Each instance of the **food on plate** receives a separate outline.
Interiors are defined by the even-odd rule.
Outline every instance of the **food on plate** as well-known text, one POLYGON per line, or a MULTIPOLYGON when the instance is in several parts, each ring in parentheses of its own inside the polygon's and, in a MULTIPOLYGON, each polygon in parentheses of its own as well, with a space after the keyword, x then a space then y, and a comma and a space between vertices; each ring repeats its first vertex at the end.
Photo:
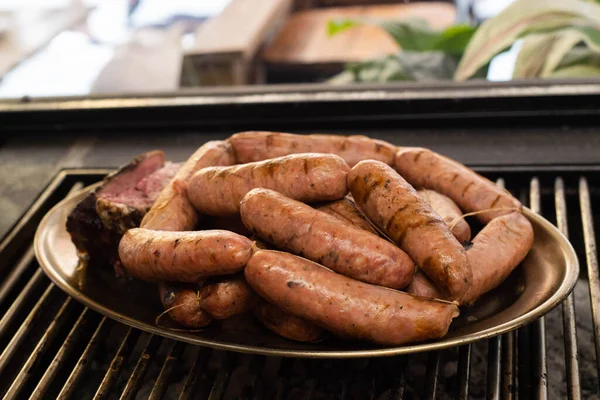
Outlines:
POLYGON ((375 234, 379 234, 373 226, 362 212, 359 210, 354 201, 347 197, 345 198, 327 203, 315 208, 318 210, 324 212, 337 218, 342 222, 343 222, 375 234))
POLYGON ((246 237, 225 230, 195 231, 154 231, 144 228, 134 228, 127 231, 119 243, 119 257, 126 272, 133 277, 152 282, 177 282, 196 283, 208 277, 233 274, 242 270, 252 253, 252 242, 246 237))
POLYGON ((231 277, 220 277, 216 278, 211 282, 207 282, 200 290, 200 296, 202 300, 202 308, 208 312, 216 319, 228 319, 235 315, 242 314, 249 311, 255 306, 258 301, 258 297, 249 286, 242 273, 231 277))
POLYGON ((67 217, 66 228, 78 251, 78 255, 90 265, 95 266, 113 265, 118 275, 122 272, 118 260, 117 248, 119 240, 126 229, 137 226, 158 196, 158 191, 168 183, 176 171, 178 165, 166 162, 162 151, 152 151, 140 155, 131 162, 105 178, 99 186, 85 197, 67 217))
POLYGON ((466 293, 471 284, 472 275, 464 249, 452 234, 442 218, 438 215, 395 170, 380 161, 365 160, 353 167, 348 177, 348 181, 352 195, 360 209, 403 250, 410 256, 436 285, 449 294, 451 299, 458 300, 466 293))
POLYGON ((324 334, 324 330, 317 325, 307 320, 295 316, 284 311, 280 308, 264 300, 260 300, 258 305, 253 309, 253 313, 268 329, 285 338, 302 342, 312 342, 321 338, 324 334))
POLYGON ((245 275, 248 282, 259 295, 287 312, 312 322, 342 337, 365 340, 384 345, 397 345, 441 337, 446 334, 453 318, 458 315, 458 308, 454 303, 425 299, 383 287, 364 283, 334 272, 316 263, 288 253, 268 250, 259 250, 253 254, 245 269, 245 275))
POLYGON ((494 218, 515 211, 519 211, 522 207, 521 203, 502 188, 463 165, 428 149, 407 147, 399 150, 396 157, 395 168, 410 184, 418 188, 432 189, 451 198, 465 213, 478 212, 477 217, 482 223, 488 223, 494 218))
POLYGON ((365 159, 374 159, 393 165, 397 147, 387 142, 359 135, 349 136, 315 134, 309 135, 302 135, 276 132, 254 131, 235 133, 230 139, 237 164, 260 161, 297 153, 321 153, 336 154, 342 157, 351 167, 365 159))
POLYGON ((467 252, 473 275, 471 288, 461 300, 461 304, 471 304, 481 295, 493 289, 503 282, 513 270, 525 257, 533 245, 534 235, 533 228, 527 218, 520 213, 515 212, 495 218, 490 222, 474 237, 472 246, 467 252))
POLYGON ((333 200, 343 198, 348 192, 346 181, 349 168, 345 161, 339 156, 326 154, 296 154, 258 162, 226 167, 211 167, 200 170, 191 179, 188 189, 188 195, 192 203, 200 213, 215 216, 225 216, 238 214, 240 202, 246 193, 255 188, 260 187, 276 190, 292 198, 306 202, 333 200))
POLYGON ((201 328, 206 326, 214 319, 218 320, 227 319, 239 314, 247 313, 258 303, 258 297, 247 284, 243 275, 234 275, 236 276, 220 277, 215 279, 211 282, 204 285, 184 284, 163 284, 159 285, 161 299, 163 306, 173 320, 184 327, 191 328, 201 328))
POLYGON ((444 221, 458 241, 462 243, 469 241, 471 237, 471 230, 469 225, 462 217, 463 214, 456 204, 451 199, 446 196, 431 190, 422 189, 417 191, 417 194, 427 202, 431 207, 444 221))
POLYGON ((401 148, 362 136, 300 135, 271 132, 241 132, 224 141, 210 141, 199 148, 183 165, 166 162, 162 151, 147 152, 108 177, 70 213, 66 225, 81 258, 89 259, 89 265, 112 264, 119 275, 157 283, 165 313, 185 329, 200 329, 212 323, 246 313, 254 315, 266 328, 283 337, 300 342, 314 342, 330 332, 339 337, 365 340, 384 345, 399 345, 443 337, 459 311, 458 306, 470 306, 483 294, 499 286, 528 253, 534 242, 533 228, 521 211, 522 205, 506 191, 462 165, 424 148, 401 148), (471 241, 471 228, 464 216, 475 215, 484 226, 471 241))
POLYGON ((414 270, 414 263, 406 253, 392 243, 376 235, 357 227, 341 224, 337 218, 317 210, 301 202, 289 198, 272 190, 259 188, 249 191, 241 202, 240 213, 245 226, 257 236, 281 249, 308 258, 347 276, 366 282, 394 288, 402 288, 411 281, 414 270))
POLYGON ((186 161, 172 181, 164 188, 142 221, 141 227, 155 230, 178 231, 189 231, 196 227, 198 220, 197 213, 189 201, 186 191, 188 181, 195 172, 207 166, 226 166, 234 163, 230 146, 228 142, 218 141, 210 141, 202 146, 186 161))
POLYGON ((160 298, 164 308, 172 320, 185 327, 195 329, 205 327, 211 322, 213 318, 207 311, 202 308, 202 303, 199 294, 199 290, 196 285, 167 284, 159 285, 160 298))

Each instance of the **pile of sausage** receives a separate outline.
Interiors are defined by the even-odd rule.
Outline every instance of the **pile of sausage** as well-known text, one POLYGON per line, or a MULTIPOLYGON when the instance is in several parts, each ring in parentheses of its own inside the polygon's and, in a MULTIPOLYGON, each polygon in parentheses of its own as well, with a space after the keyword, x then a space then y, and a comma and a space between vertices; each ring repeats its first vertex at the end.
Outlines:
POLYGON ((160 283, 161 299, 171 318, 187 328, 201 328, 215 319, 226 319, 241 313, 251 312, 269 329, 286 338, 301 341, 317 341, 326 331, 343 338, 365 340, 384 345, 397 345, 442 337, 447 333, 452 319, 458 315, 458 306, 470 305, 481 295, 499 285, 524 258, 533 244, 533 228, 521 212, 523 206, 502 188, 452 160, 424 148, 402 148, 362 136, 301 135, 267 132, 242 132, 225 141, 208 142, 194 153, 164 190, 139 227, 128 231, 119 244, 119 255, 124 268, 132 277, 160 283), (472 212, 485 227, 472 239, 469 225, 461 216, 472 212), (213 221, 225 221, 221 227, 213 221))

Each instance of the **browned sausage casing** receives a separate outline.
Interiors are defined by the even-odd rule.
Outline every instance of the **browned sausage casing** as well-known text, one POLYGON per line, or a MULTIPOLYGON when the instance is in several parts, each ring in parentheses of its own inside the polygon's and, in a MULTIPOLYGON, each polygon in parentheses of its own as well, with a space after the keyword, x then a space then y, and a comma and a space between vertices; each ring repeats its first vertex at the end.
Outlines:
POLYGON ((169 315, 174 321, 183 326, 189 328, 201 328, 207 326, 212 320, 212 316, 201 307, 202 303, 198 290, 185 287, 166 284, 159 285, 159 288, 161 301, 165 310, 168 310, 169 315))
POLYGON ((241 314, 249 311, 255 306, 259 299, 246 281, 242 274, 231 277, 219 277, 217 281, 206 285, 200 289, 200 296, 202 300, 202 308, 206 310, 210 315, 219 320, 231 318, 235 315, 241 314))
POLYGON ((256 235, 280 248, 318 262, 340 273, 362 281, 394 288, 402 288, 411 281, 414 270, 414 263, 407 254, 393 244, 378 236, 353 226, 340 224, 338 219, 298 201, 288 198, 277 192, 266 189, 254 189, 245 196, 241 203, 241 217, 245 225, 256 235))
POLYGON ((461 301, 461 304, 471 304, 480 296, 501 284, 513 270, 525 257, 533 245, 534 235, 533 229, 527 218, 517 211, 510 214, 495 218, 479 232, 473 240, 473 245, 467 252, 473 275, 473 281, 470 289, 461 301))
POLYGON ((417 190, 418 195, 426 201, 436 213, 442 217, 446 224, 450 227, 452 232, 459 242, 466 242, 470 240, 471 236, 471 230, 469 224, 463 219, 461 219, 462 213, 456 204, 448 197, 431 190, 417 190))
POLYGON ((335 200, 344 197, 348 191, 346 179, 349 168, 343 159, 338 156, 322 154, 297 154, 259 162, 227 167, 212 167, 201 170, 194 175, 189 186, 188 195, 193 205, 202 213, 215 216, 239 214, 239 204, 245 194, 254 188, 260 187, 275 190, 297 200, 308 202, 335 200))
POLYGON ((447 295, 442 293, 427 277, 426 275, 420 271, 416 271, 412 280, 405 290, 408 293, 413 295, 444 300, 448 299, 447 295))
POLYGON ((377 235, 380 235, 352 200, 347 197, 342 199, 324 204, 315 208, 318 210, 326 213, 335 217, 341 221, 359 228, 377 235))
POLYGON ((325 135, 320 134, 304 135, 274 132, 254 131, 237 133, 230 138, 237 163, 248 163, 298 153, 328 153, 340 155, 351 167, 363 159, 375 159, 393 165, 397 148, 389 143, 359 135, 351 136, 325 135))
POLYGON ((427 149, 421 148, 403 148, 397 152, 395 168, 408 182, 415 186, 434 190, 449 197, 465 212, 471 212, 499 208, 503 209, 478 214, 477 218, 483 223, 487 223, 497 216, 504 215, 522 208, 521 203, 503 189, 497 186, 492 182, 457 162, 427 149))
POLYGON ((285 338, 302 342, 310 342, 315 341, 321 338, 324 332, 322 328, 307 320, 294 316, 271 304, 262 299, 253 310, 254 315, 270 330, 285 338))
POLYGON ((449 293, 452 299, 458 300, 465 294, 471 283, 471 272, 464 249, 452 234, 446 224, 403 178, 390 167, 378 161, 367 160, 361 162, 354 167, 349 175, 349 187, 357 204, 367 216, 410 256, 436 285, 449 293))
POLYGON ((316 263, 287 253, 265 250, 255 252, 245 270, 245 275, 249 283, 257 293, 271 303, 294 315, 308 320, 343 337, 367 340, 384 345, 398 345, 442 337, 447 333, 452 318, 458 315, 458 309, 455 304, 419 298, 390 289, 361 282, 334 272, 316 263))
POLYGON ((198 219, 196 211, 190 203, 187 196, 187 183, 193 174, 200 169, 209 166, 225 166, 235 164, 229 143, 221 141, 211 141, 202 146, 185 162, 171 182, 161 192, 159 196, 149 211, 142 220, 140 227, 155 230, 178 231, 186 231, 193 230, 196 226, 198 219))
POLYGON ((242 270, 252 253, 252 242, 247 238, 232 232, 219 230, 205 231, 172 232, 168 231, 153 231, 141 228, 135 228, 126 232, 119 244, 119 256, 126 271, 133 277, 147 281, 178 282, 196 283, 207 277, 219 275, 233 274, 242 270))

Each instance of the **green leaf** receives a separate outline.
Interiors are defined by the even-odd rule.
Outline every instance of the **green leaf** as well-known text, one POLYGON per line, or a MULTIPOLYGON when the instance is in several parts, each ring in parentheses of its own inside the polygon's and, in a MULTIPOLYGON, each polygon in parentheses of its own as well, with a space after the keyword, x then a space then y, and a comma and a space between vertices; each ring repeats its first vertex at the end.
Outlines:
POLYGON ((328 21, 328 34, 331 36, 339 33, 358 25, 371 25, 380 27, 388 33, 403 50, 423 52, 428 51, 443 51, 454 54, 462 54, 471 38, 475 32, 476 28, 468 25, 456 25, 441 31, 431 29, 425 20, 419 19, 409 19, 398 21, 363 19, 347 19, 343 20, 328 21))
POLYGON ((426 81, 449 80, 451 79, 458 64, 457 57, 452 56, 442 52, 420 52, 402 51, 396 55, 392 55, 373 60, 357 63, 349 64, 344 72, 333 77, 327 82, 333 84, 346 84, 356 82, 366 82, 377 83, 399 81, 426 81))
POLYGON ((596 65, 590 65, 580 64, 558 69, 551 76, 554 78, 575 78, 596 77, 600 76, 600 67, 596 65))
POLYGON ((497 54, 512 45, 515 40, 529 33, 550 31, 573 26, 595 30, 600 29, 600 5, 579 0, 517 0, 495 17, 484 22, 479 28, 469 43, 455 75, 455 80, 464 80, 470 77, 497 54))

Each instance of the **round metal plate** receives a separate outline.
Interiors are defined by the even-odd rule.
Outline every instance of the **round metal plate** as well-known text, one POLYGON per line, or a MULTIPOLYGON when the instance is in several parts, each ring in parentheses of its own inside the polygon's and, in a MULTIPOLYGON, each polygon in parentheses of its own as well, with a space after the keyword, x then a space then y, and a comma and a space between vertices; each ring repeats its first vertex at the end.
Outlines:
POLYGON ((181 330, 166 317, 161 319, 160 327, 154 322, 162 310, 156 285, 138 281, 115 278, 112 267, 87 269, 80 266, 75 248, 65 227, 67 215, 92 188, 89 187, 59 203, 47 214, 38 227, 34 243, 36 255, 46 274, 63 290, 93 310, 133 327, 167 337, 195 344, 221 349, 258 354, 294 357, 339 358, 388 356, 441 349, 464 344, 510 331, 535 320, 555 307, 570 293, 576 282, 579 271, 578 259, 570 243, 551 223, 527 209, 523 211, 534 227, 535 239, 533 247, 524 261, 501 286, 483 296, 473 307, 461 309, 461 315, 453 321, 447 336, 435 341, 397 347, 382 347, 362 342, 353 342, 330 337, 316 343, 298 343, 281 338, 264 328, 250 316, 243 316, 226 321, 216 321, 204 330, 193 332, 181 330))

